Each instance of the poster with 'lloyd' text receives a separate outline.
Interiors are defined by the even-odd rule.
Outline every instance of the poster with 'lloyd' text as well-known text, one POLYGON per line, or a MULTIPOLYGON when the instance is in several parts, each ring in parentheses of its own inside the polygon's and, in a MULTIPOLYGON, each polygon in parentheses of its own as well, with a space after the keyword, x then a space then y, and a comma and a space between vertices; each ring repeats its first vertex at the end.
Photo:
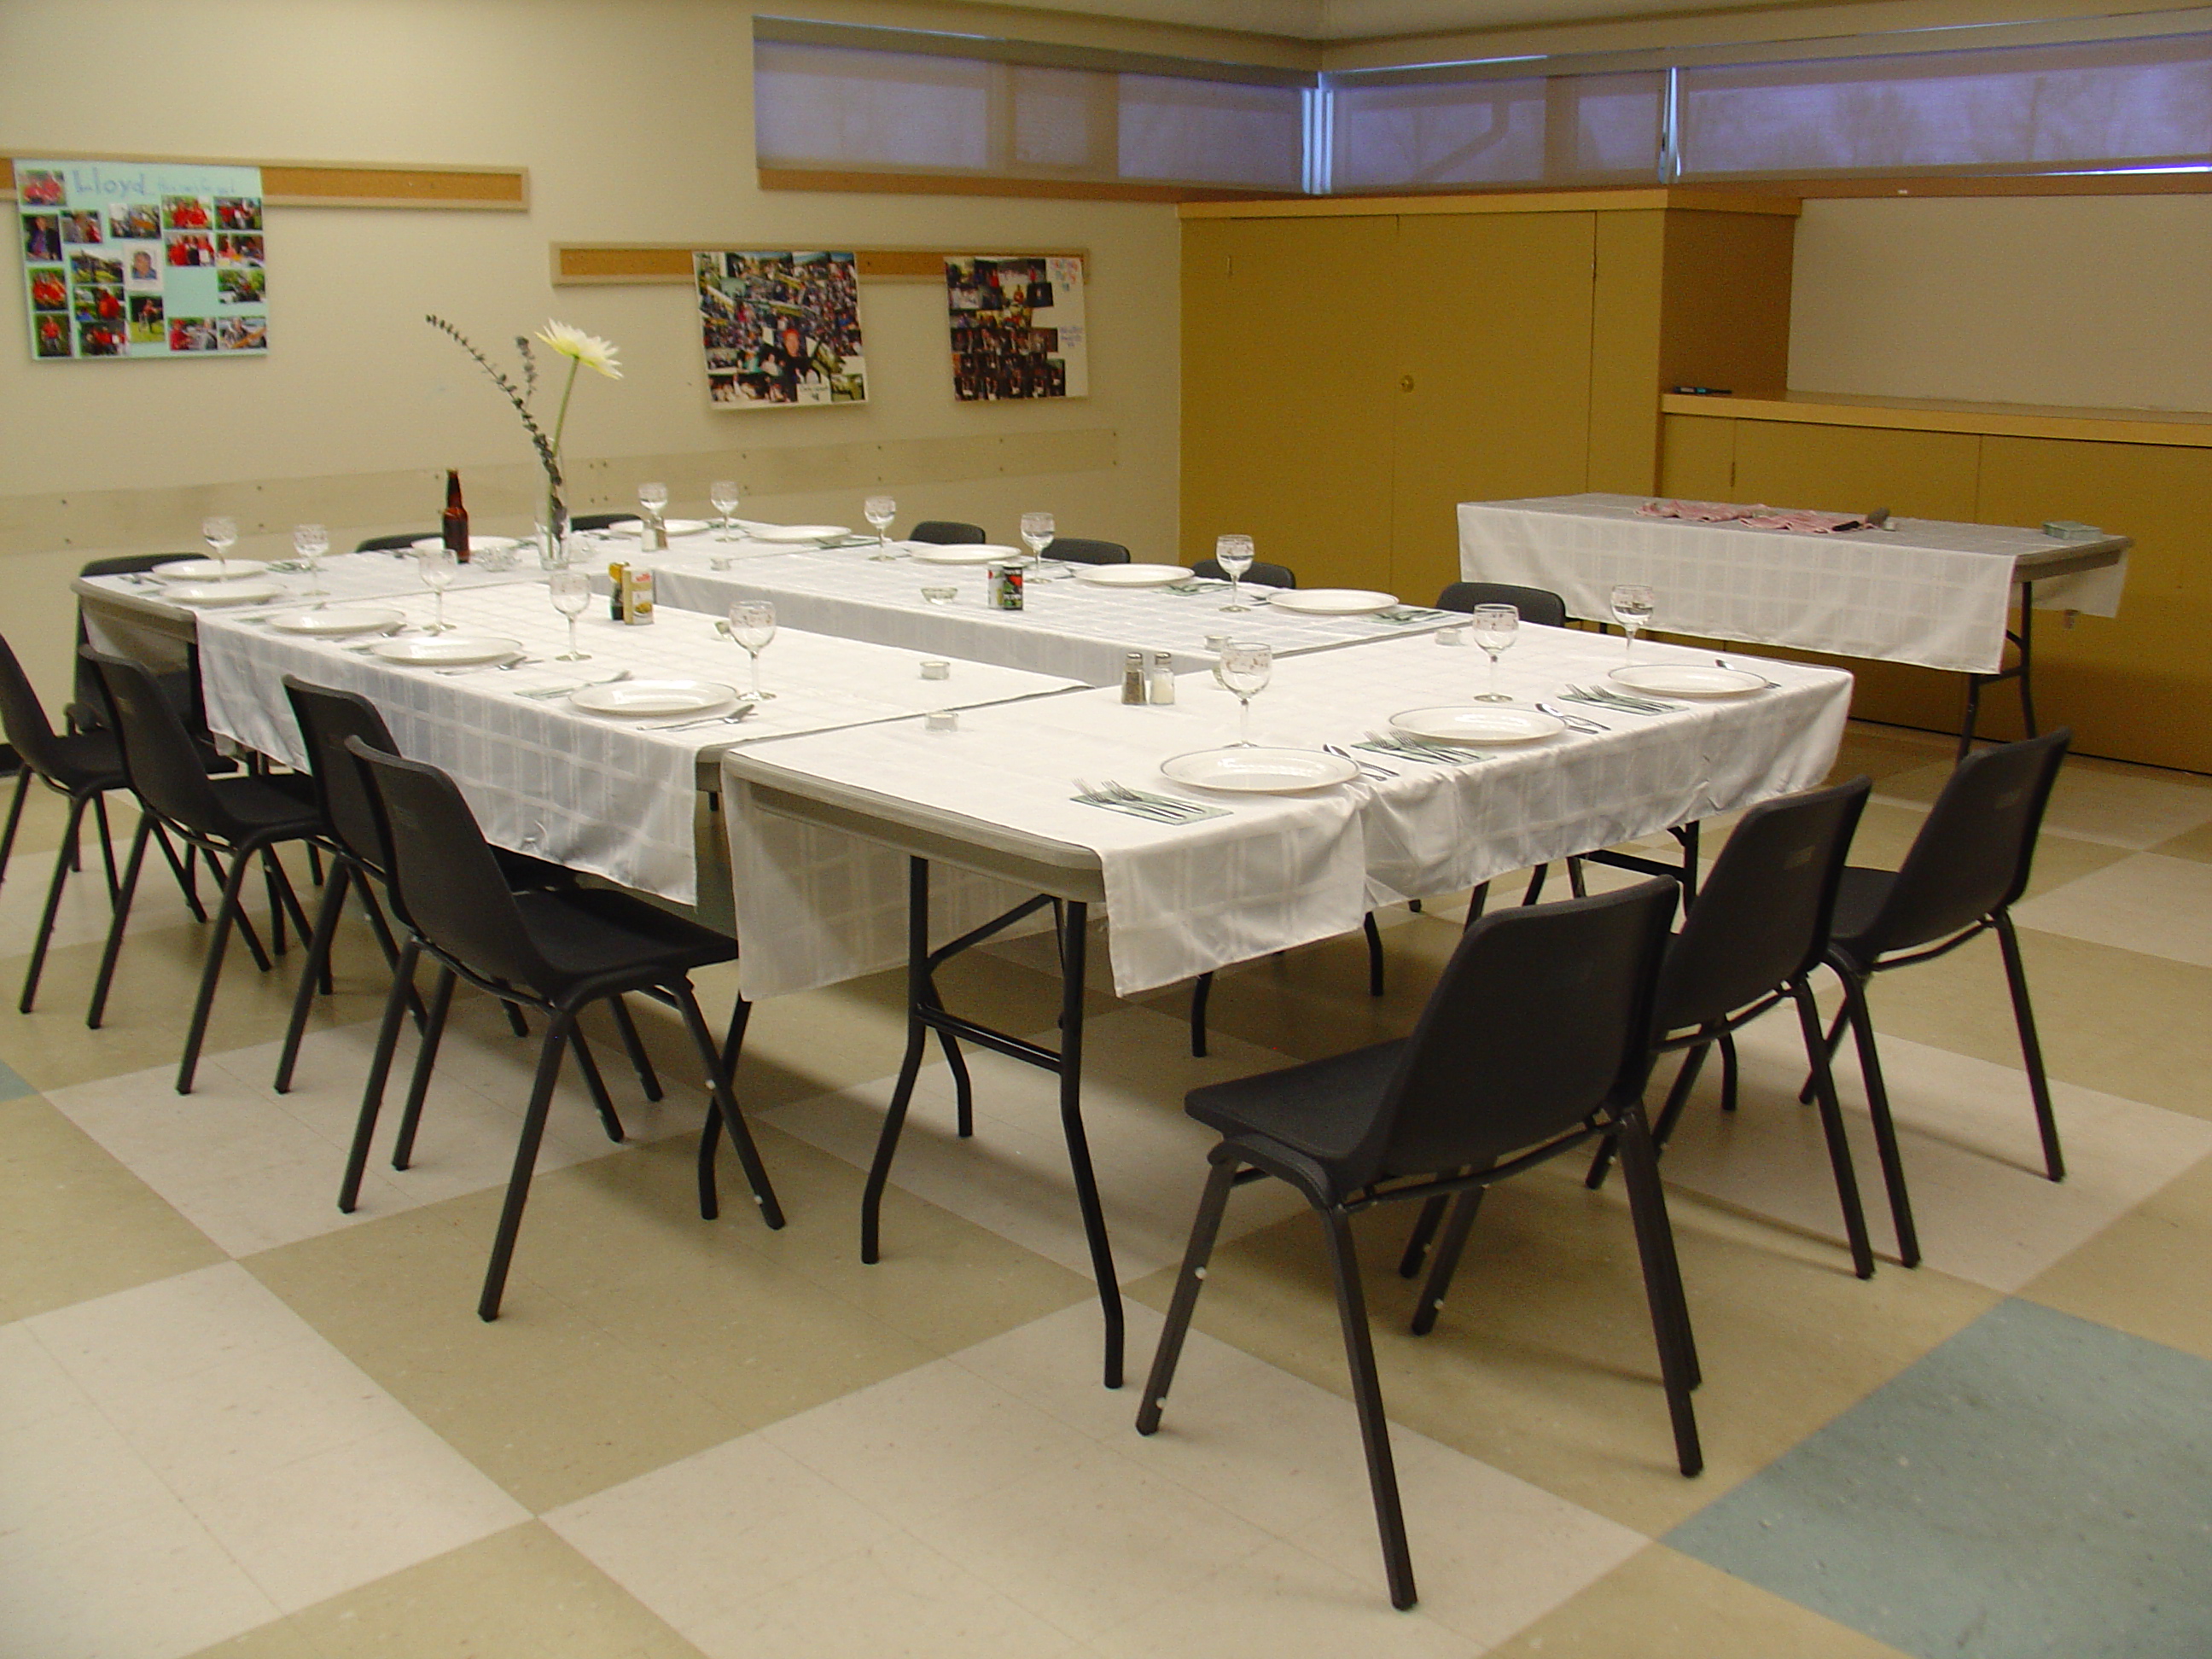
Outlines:
POLYGON ((260 171, 254 167, 178 163, 18 160, 14 162, 33 356, 43 361, 261 355, 268 349, 266 263, 260 171))

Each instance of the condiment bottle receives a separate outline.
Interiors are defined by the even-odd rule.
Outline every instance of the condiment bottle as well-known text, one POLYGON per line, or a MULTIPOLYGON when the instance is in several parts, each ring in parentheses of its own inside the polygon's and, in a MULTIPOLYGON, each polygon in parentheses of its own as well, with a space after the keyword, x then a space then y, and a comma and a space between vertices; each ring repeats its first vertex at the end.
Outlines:
POLYGON ((441 517, 441 535, 445 547, 453 553, 458 562, 467 563, 471 557, 469 520, 457 470, 448 469, 446 502, 441 517))
POLYGON ((1126 653, 1121 701, 1124 705, 1144 705, 1147 700, 1146 676, 1144 653, 1133 651, 1126 653))
POLYGON ((1175 670, 1172 653, 1163 651, 1153 653, 1147 681, 1147 701, 1153 705, 1170 705, 1176 702, 1175 670))

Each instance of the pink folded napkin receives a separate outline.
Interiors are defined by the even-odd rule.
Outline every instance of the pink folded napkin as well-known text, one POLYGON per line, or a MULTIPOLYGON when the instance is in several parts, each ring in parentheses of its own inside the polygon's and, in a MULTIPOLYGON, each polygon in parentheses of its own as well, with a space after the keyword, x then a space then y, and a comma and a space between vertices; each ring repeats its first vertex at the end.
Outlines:
POLYGON ((1865 520, 1860 516, 1792 509, 1774 509, 1763 505, 1739 506, 1723 503, 1669 500, 1648 501, 1635 510, 1641 516, 1668 518, 1698 523, 1734 523, 1747 528, 1802 533, 1831 533, 1864 527, 1865 520))

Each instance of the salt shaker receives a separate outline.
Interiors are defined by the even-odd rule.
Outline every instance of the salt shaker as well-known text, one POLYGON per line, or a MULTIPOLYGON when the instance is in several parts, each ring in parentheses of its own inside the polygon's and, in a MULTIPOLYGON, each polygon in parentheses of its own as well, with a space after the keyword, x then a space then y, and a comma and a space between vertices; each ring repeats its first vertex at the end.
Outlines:
POLYGON ((1146 684, 1147 701, 1153 705, 1170 705, 1176 702, 1175 669, 1172 653, 1163 651, 1153 653, 1146 684))

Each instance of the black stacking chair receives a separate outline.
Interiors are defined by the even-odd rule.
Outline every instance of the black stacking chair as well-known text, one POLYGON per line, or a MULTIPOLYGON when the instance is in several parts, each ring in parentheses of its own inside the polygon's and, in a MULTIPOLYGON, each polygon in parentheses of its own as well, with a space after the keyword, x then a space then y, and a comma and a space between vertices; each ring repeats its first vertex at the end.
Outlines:
POLYGON ((768 1226, 781 1229, 784 1215, 730 1086, 725 1061, 705 1024, 689 977, 693 969, 735 959, 736 942, 628 895, 605 890, 510 891, 466 802, 448 775, 434 768, 376 751, 356 737, 345 744, 357 763, 390 860, 391 891, 410 931, 381 1027, 340 1196, 342 1211, 355 1206, 404 1004, 397 987, 410 979, 417 957, 428 954, 440 967, 417 1070, 431 1054, 458 977, 505 1000, 534 1006, 549 1016, 509 1184, 477 1310, 483 1320, 496 1319, 561 1060, 583 1006, 630 991, 650 991, 678 1007, 707 1073, 711 1098, 699 1152, 702 1215, 717 1214, 713 1159, 720 1128, 726 1126, 768 1226))
POLYGON ((1487 916, 1462 939, 1412 1036, 1328 1059, 1195 1090, 1186 1098, 1188 1114, 1221 1133, 1136 1423, 1140 1434, 1156 1431, 1232 1186, 1268 1176, 1291 1183, 1316 1211, 1328 1251, 1393 1605, 1410 1608, 1416 1595, 1350 1218, 1382 1202, 1456 1196, 1422 1307, 1431 1311, 1461 1252, 1486 1188, 1599 1137, 1617 1133, 1681 1472, 1694 1476, 1703 1466, 1690 1394, 1698 1381, 1696 1357, 1640 1093, 1647 1073, 1652 989, 1676 895, 1673 883, 1652 880, 1612 894, 1487 916))
MULTIPOLYGON (((1652 1132, 1662 1150, 1678 1122, 1709 1048, 1786 1000, 1796 1004, 1854 1267, 1859 1278, 1871 1278, 1875 1267, 1842 1115, 1835 1093, 1810 978, 1825 959, 1844 856, 1872 784, 1864 775, 1841 785, 1761 803, 1743 816, 1716 862, 1695 907, 1668 947, 1655 999, 1655 1053, 1682 1052, 1685 1057, 1652 1132)), ((1586 1181, 1593 1189, 1601 1184, 1614 1145, 1609 1139, 1601 1148, 1586 1181)), ((1409 1278, 1419 1262, 1419 1249, 1410 1249, 1401 1269, 1409 1278)), ((1440 1217, 1425 1212, 1423 1222, 1431 1229, 1440 1217)))
MULTIPOLYGON (((1958 763, 1897 872, 1847 866, 1842 872, 1827 958, 1843 981, 1845 1002, 1826 1040, 1832 1055, 1848 1022, 1854 1033, 1902 1260, 1908 1267, 1917 1264, 1919 1249, 1865 988, 1872 975, 1945 955, 1986 931, 1996 933, 2001 948, 2048 1179, 2062 1182, 2065 1167, 2011 908, 2025 890, 2045 810, 2073 734, 2069 727, 2043 736, 1977 752, 1958 763)), ((1813 1094, 1818 1074, 1808 1081, 1801 1099, 1813 1094)))
POLYGON ((1534 624, 1564 629, 1568 622, 1564 599, 1550 590, 1510 584, 1473 581, 1456 581, 1447 585, 1441 592, 1435 608, 1470 613, 1480 605, 1504 604, 1515 606, 1522 620, 1534 624))
POLYGON ((415 542, 439 532, 432 529, 368 538, 357 543, 354 550, 357 552, 398 551, 410 550, 415 542))
POLYGON ((983 544, 988 540, 982 526, 957 521, 925 520, 914 525, 908 537, 908 540, 936 544, 951 545, 983 544))
MULTIPOLYGON (((1285 588, 1296 588, 1298 585, 1296 576, 1288 567, 1255 561, 1242 577, 1245 583, 1285 588)), ((1226 581, 1230 578, 1216 559, 1209 556, 1198 562, 1192 570, 1195 577, 1226 581)))
MULTIPOLYGON (((64 712, 66 730, 73 733, 99 729, 106 724, 104 700, 94 668, 80 655, 76 662, 73 698, 64 712)), ((88 561, 79 570, 81 578, 138 574, 192 555, 173 551, 150 554, 117 556, 88 561)), ((198 685, 196 671, 187 670, 157 676, 165 691, 195 735, 204 735, 204 720, 198 704, 198 685)), ((76 644, 80 653, 89 642, 89 632, 81 603, 76 619, 76 644)))
POLYGON ((275 848, 284 842, 307 840, 318 832, 321 821, 311 801, 277 781, 258 776, 210 778, 202 767, 199 750, 151 673, 139 664, 103 653, 88 653, 100 672, 103 691, 115 725, 126 782, 140 805, 142 817, 124 871, 87 1020, 93 1030, 100 1026, 148 841, 157 826, 173 831, 204 854, 224 881, 178 1073, 177 1093, 190 1093, 231 930, 236 924, 262 972, 271 966, 245 912, 241 894, 245 878, 258 860, 268 888, 272 947, 283 952, 284 918, 289 913, 302 939, 311 932, 275 848))
POLYGON ((572 518, 569 522, 570 532, 603 531, 621 525, 640 522, 639 514, 629 512, 610 512, 580 515, 572 518))
POLYGON ((1126 564, 1131 562, 1130 550, 1125 545, 1105 541, 1068 538, 1057 538, 1047 544, 1040 556, 1044 559, 1094 565, 1113 565, 1126 564))
MULTIPOLYGON (((283 1044, 273 1085, 277 1093, 289 1092, 315 987, 331 990, 327 965, 346 894, 356 891, 388 967, 396 971, 400 957, 377 896, 380 889, 389 896, 389 857, 357 764, 343 746, 347 738, 357 737, 380 752, 396 753, 398 748, 376 707, 358 694, 317 686, 289 675, 283 681, 305 746, 325 847, 333 855, 334 870, 325 890, 283 1044)), ((574 885, 573 873, 560 866, 500 848, 492 849, 503 880, 511 891, 574 885)), ((588 1044, 580 1030, 573 1036, 575 1060, 610 1139, 620 1143, 625 1134, 588 1044)), ((664 1094, 654 1069, 623 1001, 617 996, 608 1000, 646 1098, 658 1101, 664 1094)), ((407 1168, 431 1070, 422 1066, 410 1096, 394 1156, 395 1168, 407 1168)), ((434 1056, 436 1041, 410 981, 401 990, 434 1056)), ((516 1036, 529 1035, 521 1012, 512 1000, 503 1003, 516 1036)))

